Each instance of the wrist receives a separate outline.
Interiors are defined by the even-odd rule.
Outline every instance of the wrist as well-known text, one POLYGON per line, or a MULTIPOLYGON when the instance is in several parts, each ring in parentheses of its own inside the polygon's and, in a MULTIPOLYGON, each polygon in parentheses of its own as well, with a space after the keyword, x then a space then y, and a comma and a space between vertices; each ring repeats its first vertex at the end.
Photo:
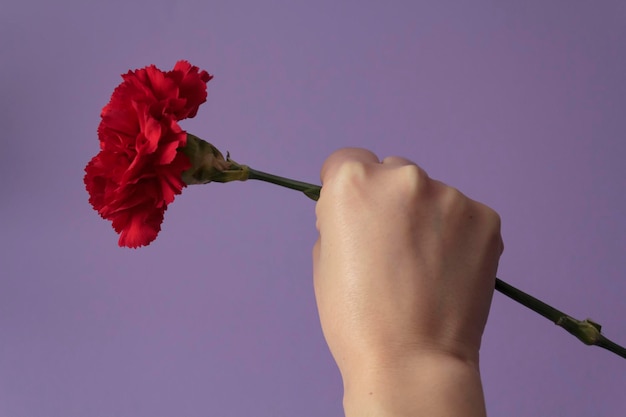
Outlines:
POLYGON ((485 416, 484 398, 477 361, 470 361, 454 356, 438 353, 427 353, 391 363, 375 365, 352 370, 349 374, 342 373, 344 384, 344 408, 346 417, 357 416, 361 417, 372 416, 380 417, 425 416, 434 417, 446 415, 485 416))

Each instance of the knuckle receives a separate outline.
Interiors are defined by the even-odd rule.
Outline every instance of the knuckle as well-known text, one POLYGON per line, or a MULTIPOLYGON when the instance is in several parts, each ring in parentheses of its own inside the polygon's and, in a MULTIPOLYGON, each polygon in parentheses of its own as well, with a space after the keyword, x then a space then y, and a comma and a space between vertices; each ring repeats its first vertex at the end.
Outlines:
POLYGON ((336 214, 340 212, 353 210, 355 206, 358 206, 368 196, 368 183, 367 185, 368 170, 366 164, 356 161, 345 161, 335 166, 333 173, 328 177, 321 190, 319 199, 316 205, 316 213, 318 221, 318 231, 322 228, 323 219, 333 212, 336 214))
POLYGON ((454 212, 458 210, 464 210, 468 207, 469 199, 458 189, 441 183, 440 200, 444 210, 454 212))
POLYGON ((469 198, 456 188, 445 185, 444 184, 440 194, 440 202, 444 212, 454 215, 461 216, 469 219, 488 234, 500 241, 501 221, 501 217, 494 209, 484 204, 469 198))
POLYGON ((491 229, 499 233, 501 228, 501 218, 499 214, 495 210, 488 206, 481 204, 484 215, 486 221, 491 227, 491 229))
POLYGON ((420 167, 414 164, 410 164, 397 168, 398 173, 402 190, 400 191, 414 195, 418 195, 427 188, 430 182, 430 179, 425 171, 420 167))
POLYGON ((330 192, 334 194, 344 195, 360 187, 366 180, 367 171, 365 164, 355 161, 345 161, 338 165, 334 174, 330 181, 324 186, 330 192))
POLYGON ((501 234, 501 226, 502 222, 499 214, 495 210, 488 206, 481 203, 477 203, 481 214, 482 224, 481 226, 493 244, 498 248, 501 254, 504 250, 504 246, 501 234))

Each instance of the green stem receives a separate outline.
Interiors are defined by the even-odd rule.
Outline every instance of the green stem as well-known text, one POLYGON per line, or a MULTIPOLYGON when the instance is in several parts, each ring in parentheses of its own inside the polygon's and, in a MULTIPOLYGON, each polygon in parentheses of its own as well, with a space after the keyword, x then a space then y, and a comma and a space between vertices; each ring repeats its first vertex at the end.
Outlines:
MULTIPOLYGON (((601 326, 589 319, 583 320, 577 320, 559 310, 497 278, 494 289, 558 325, 587 345, 596 345, 612 352, 621 357, 626 359, 626 349, 606 338, 601 332, 601 326)), ((321 187, 317 185, 294 180, 245 167, 249 170, 248 179, 259 180, 302 192, 308 197, 315 201, 319 199, 321 187)))
POLYGON ((303 192, 308 197, 316 202, 319 198, 321 187, 317 185, 304 182, 298 181, 252 169, 248 167, 248 179, 253 179, 262 181, 303 192))
POLYGON ((584 343, 588 345, 595 345, 610 351, 623 358, 626 358, 626 349, 610 340, 601 334, 601 325, 589 319, 583 320, 578 320, 532 296, 514 287, 498 278, 496 278, 495 289, 505 295, 548 319, 564 329, 584 343))
POLYGON ((526 306, 533 306, 532 309, 542 316, 556 323, 565 314, 559 310, 524 292, 503 281, 496 277, 495 289, 514 300, 526 306))

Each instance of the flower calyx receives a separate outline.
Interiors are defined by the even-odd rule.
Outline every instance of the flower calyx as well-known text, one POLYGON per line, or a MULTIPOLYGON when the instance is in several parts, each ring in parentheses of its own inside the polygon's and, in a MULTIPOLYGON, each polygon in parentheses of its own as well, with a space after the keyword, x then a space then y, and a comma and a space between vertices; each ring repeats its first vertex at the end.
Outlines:
POLYGON ((187 185, 198 184, 205 184, 211 182, 219 182, 223 183, 233 181, 244 181, 248 179, 249 169, 246 165, 240 165, 230 159, 228 155, 225 159, 223 155, 215 146, 192 134, 187 133, 187 142, 182 151, 188 157, 192 167, 182 173, 182 179, 187 185))

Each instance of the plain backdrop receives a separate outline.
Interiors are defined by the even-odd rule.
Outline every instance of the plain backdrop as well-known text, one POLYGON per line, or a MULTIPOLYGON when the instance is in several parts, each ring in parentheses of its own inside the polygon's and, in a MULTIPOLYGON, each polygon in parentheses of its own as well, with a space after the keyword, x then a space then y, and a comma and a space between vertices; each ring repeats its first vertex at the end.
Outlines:
MULTIPOLYGON (((529 0, 521 1, 306 1, 86 0, 0 0, 0 417, 120 417, 341 416, 342 384, 319 327, 312 287, 310 251, 316 238, 314 203, 298 193, 261 183, 214 184, 187 188, 168 209, 161 234, 151 246, 136 250, 117 248, 117 234, 89 206, 82 181, 84 165, 99 150, 96 132, 100 112, 124 71, 155 64, 166 71, 183 58, 216 76, 209 84, 209 97, 196 118, 180 123, 183 128, 212 142, 241 164, 310 182, 318 182, 319 168, 331 151, 346 146, 368 147, 381 156, 402 155, 422 165, 433 176, 494 207, 502 216, 505 251, 498 276, 578 318, 595 318, 607 336, 626 345, 626 167, 626 1, 529 0)), ((496 293, 484 340, 481 363, 488 410, 491 416, 626 416, 626 361, 597 347, 588 347, 544 319, 496 293)))

